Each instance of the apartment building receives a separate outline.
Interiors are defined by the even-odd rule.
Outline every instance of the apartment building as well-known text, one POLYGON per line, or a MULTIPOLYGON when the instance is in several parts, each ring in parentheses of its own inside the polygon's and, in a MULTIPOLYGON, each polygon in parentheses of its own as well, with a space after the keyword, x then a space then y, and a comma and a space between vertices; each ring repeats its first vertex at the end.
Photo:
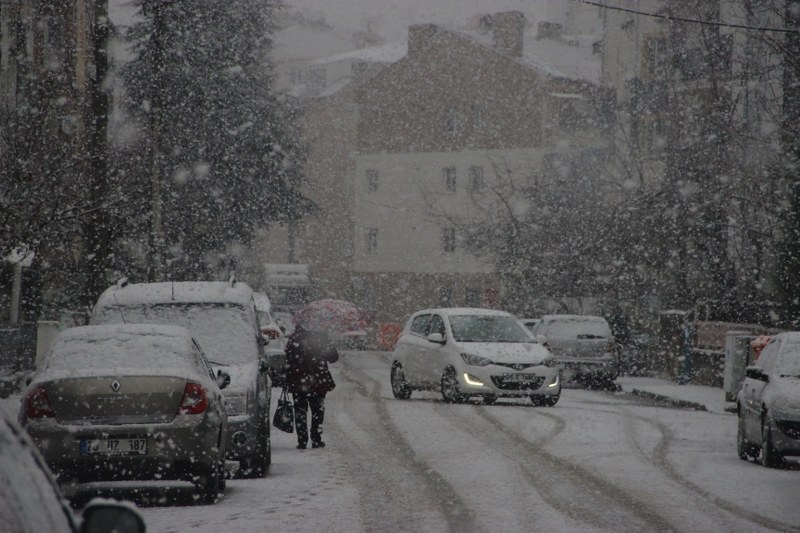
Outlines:
POLYGON ((373 312, 380 321, 398 321, 414 309, 423 306, 502 306, 505 288, 492 259, 469 248, 462 230, 465 225, 491 219, 499 204, 498 191, 526 187, 530 176, 557 157, 602 147, 603 141, 594 120, 577 126, 574 119, 588 112, 599 72, 599 57, 590 46, 577 46, 549 37, 524 43, 529 29, 521 12, 507 12, 485 17, 472 29, 453 30, 430 23, 409 27, 407 55, 390 65, 363 69, 350 85, 331 96, 308 103, 305 116, 309 155, 308 176, 312 196, 323 209, 319 217, 306 220, 301 233, 305 257, 325 294, 352 299, 373 312))

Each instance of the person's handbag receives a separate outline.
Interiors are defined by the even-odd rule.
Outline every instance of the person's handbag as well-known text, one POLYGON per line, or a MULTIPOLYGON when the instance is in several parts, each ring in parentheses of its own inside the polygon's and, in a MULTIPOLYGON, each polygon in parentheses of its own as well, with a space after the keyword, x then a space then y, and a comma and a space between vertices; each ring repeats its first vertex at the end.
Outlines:
POLYGON ((278 401, 278 405, 273 417, 273 426, 282 431, 289 433, 293 433, 294 429, 294 412, 293 405, 289 398, 288 391, 284 388, 278 401))

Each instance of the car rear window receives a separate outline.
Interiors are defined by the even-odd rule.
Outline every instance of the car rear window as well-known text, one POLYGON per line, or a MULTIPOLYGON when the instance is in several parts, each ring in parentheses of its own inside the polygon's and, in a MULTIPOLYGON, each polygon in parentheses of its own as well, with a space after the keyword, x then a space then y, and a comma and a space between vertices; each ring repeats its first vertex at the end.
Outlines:
POLYGON ((93 318, 93 322, 101 324, 125 322, 132 323, 169 324, 182 326, 189 329, 202 347, 209 361, 222 364, 242 364, 257 360, 258 354, 257 336, 253 325, 248 319, 246 309, 234 304, 221 304, 178 303, 174 304, 155 304, 112 306, 104 308, 93 318))
POLYGON ((75 369, 148 369, 179 368, 196 371, 197 368, 184 338, 155 334, 136 334, 118 331, 112 336, 83 338, 73 335, 58 337, 46 362, 47 369, 53 371, 69 371, 75 369))
POLYGON ((556 319, 549 322, 546 328, 545 335, 549 337, 574 339, 609 338, 612 336, 608 323, 603 318, 572 318, 570 319, 556 319))

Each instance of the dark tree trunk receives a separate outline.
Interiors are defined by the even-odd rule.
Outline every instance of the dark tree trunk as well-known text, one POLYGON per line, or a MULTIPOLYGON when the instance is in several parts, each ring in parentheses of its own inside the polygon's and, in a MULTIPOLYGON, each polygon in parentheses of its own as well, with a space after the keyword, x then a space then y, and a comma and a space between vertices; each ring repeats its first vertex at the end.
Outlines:
POLYGON ((108 0, 97 0, 94 5, 93 52, 94 73, 89 82, 89 92, 91 112, 89 139, 89 189, 88 193, 91 209, 84 232, 86 247, 86 282, 83 301, 84 305, 92 305, 107 284, 106 273, 109 264, 110 242, 110 221, 108 205, 109 197, 109 184, 107 150, 107 132, 109 101, 108 93, 103 86, 108 70, 108 43, 109 33, 108 0))

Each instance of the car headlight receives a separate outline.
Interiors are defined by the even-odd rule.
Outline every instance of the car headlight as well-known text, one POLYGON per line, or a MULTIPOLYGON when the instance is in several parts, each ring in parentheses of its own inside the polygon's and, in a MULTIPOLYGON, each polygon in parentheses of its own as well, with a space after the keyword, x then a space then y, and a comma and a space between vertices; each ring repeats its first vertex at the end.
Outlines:
POLYGON ((545 357, 542 363, 544 366, 552 368, 558 366, 558 362, 556 358, 554 356, 550 355, 546 357, 545 357))
POLYGON ((461 353, 461 356, 467 365, 476 366, 486 366, 493 363, 492 361, 486 358, 479 356, 471 354, 465 353, 461 353))
POLYGON ((224 396, 224 402, 226 413, 229 415, 242 415, 247 413, 247 409, 248 399, 246 395, 240 394, 230 394, 224 396))

